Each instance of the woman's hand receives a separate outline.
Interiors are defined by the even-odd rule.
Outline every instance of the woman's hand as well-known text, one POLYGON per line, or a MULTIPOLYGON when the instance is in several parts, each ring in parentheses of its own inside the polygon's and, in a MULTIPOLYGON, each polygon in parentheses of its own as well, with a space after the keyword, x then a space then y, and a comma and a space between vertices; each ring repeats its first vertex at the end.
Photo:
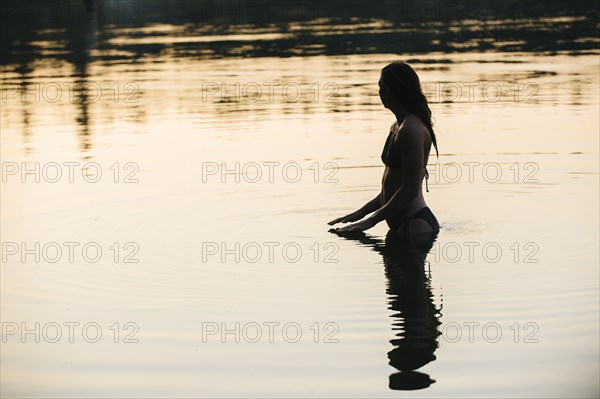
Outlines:
POLYGON ((369 229, 373 227, 377 224, 373 218, 369 217, 356 223, 351 224, 346 226, 335 229, 331 229, 336 233, 338 233, 345 234, 343 233, 361 232, 369 229))
POLYGON ((353 212, 347 215, 333 220, 329 222, 328 221, 328 225, 333 225, 341 222, 342 223, 354 222, 359 220, 363 218, 365 215, 358 211, 353 212))

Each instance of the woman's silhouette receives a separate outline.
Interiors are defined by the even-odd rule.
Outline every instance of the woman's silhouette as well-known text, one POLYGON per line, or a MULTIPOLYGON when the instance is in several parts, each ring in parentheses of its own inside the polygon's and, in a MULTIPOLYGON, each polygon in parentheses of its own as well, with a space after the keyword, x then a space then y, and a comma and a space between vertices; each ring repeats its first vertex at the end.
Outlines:
POLYGON ((385 167, 380 193, 360 209, 345 216, 332 220, 329 225, 340 223, 356 222, 335 230, 341 233, 364 231, 385 220, 390 228, 398 233, 402 240, 415 242, 428 240, 439 231, 439 223, 427 205, 423 196, 422 187, 423 178, 428 177, 426 168, 432 144, 437 151, 437 144, 431 121, 431 113, 425 96, 422 92, 418 76, 408 64, 397 62, 383 68, 379 82, 379 94, 384 107, 394 113, 396 120, 392 125, 381 156, 385 167))
POLYGON ((398 331, 395 338, 389 342, 395 347, 388 354, 389 364, 401 372, 390 375, 389 384, 390 389, 422 389, 434 382, 428 375, 414 371, 436 359, 434 353, 438 345, 440 311, 434 306, 428 277, 424 267, 427 255, 439 231, 439 223, 427 205, 423 196, 422 183, 427 174, 426 168, 432 144, 437 151, 437 144, 431 121, 431 113, 426 98, 422 92, 418 76, 408 64, 396 62, 383 68, 379 82, 379 94, 384 107, 390 110, 396 118, 385 143, 381 157, 385 167, 380 193, 357 211, 331 221, 329 224, 356 222, 331 231, 347 238, 356 239, 372 248, 383 256, 388 285, 387 292, 394 320, 393 329, 398 331), (384 242, 364 235, 363 231, 372 227, 385 219, 390 229, 384 242))

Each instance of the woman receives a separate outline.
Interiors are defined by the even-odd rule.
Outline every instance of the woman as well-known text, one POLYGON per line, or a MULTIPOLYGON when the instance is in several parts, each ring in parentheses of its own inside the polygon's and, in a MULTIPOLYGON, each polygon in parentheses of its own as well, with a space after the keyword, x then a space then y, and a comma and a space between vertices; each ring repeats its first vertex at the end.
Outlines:
POLYGON ((418 242, 429 239, 439 233, 439 223, 427 205, 423 196, 422 187, 423 178, 427 176, 426 168, 432 144, 437 151, 437 144, 431 121, 431 113, 426 98, 421 90, 419 78, 415 72, 408 64, 395 62, 383 68, 379 82, 379 94, 383 105, 395 115, 396 121, 392 126, 382 153, 382 160, 385 165, 381 192, 374 198, 357 211, 331 221, 329 225, 340 223, 357 222, 334 230, 337 233, 359 232, 369 229, 385 219, 390 229, 397 231, 404 241, 418 242))

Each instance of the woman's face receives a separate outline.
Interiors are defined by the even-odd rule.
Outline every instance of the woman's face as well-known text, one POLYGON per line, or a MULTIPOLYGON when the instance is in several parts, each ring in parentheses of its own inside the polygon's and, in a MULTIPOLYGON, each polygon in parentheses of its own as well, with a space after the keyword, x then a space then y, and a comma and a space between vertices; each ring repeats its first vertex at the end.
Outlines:
POLYGON ((387 88, 384 84, 382 78, 380 78, 378 83, 379 87, 379 93, 380 99, 385 108, 388 108, 388 102, 389 92, 387 88))

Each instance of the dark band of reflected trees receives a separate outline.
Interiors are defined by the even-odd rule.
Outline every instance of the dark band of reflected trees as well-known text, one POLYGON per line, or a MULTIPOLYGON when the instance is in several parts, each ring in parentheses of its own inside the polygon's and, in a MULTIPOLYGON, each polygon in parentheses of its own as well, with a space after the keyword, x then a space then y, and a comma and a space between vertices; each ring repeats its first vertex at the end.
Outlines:
MULTIPOLYGON (((97 31, 97 58, 112 60, 122 58, 129 61, 144 57, 160 56, 168 47, 178 56, 206 58, 219 58, 234 55, 244 57, 280 57, 310 55, 389 54, 476 51, 516 51, 539 52, 598 50, 597 29, 599 18, 598 8, 589 0, 564 1, 552 0, 543 2, 507 0, 481 1, 410 1, 394 0, 364 1, 352 0, 258 1, 246 0, 129 0, 117 1, 69 0, 58 2, 39 0, 6 0, 1 3, 0 46, 0 65, 20 68, 41 58, 57 58, 76 63, 83 61, 81 52, 85 52, 85 35, 79 33, 94 18, 97 31), (248 33, 277 33, 290 35, 275 39, 250 41, 238 40, 160 44, 115 44, 107 42, 115 35, 114 28, 134 28, 154 24, 168 24, 184 26, 186 35, 194 36, 248 33), (41 46, 35 44, 48 29, 54 29, 53 39, 65 42, 66 52, 48 52, 41 46), (101 55, 107 49, 124 50, 110 55, 101 55), (497 43, 507 43, 498 48, 497 43)), ((160 36, 166 34, 149 30, 143 36, 160 36)))

